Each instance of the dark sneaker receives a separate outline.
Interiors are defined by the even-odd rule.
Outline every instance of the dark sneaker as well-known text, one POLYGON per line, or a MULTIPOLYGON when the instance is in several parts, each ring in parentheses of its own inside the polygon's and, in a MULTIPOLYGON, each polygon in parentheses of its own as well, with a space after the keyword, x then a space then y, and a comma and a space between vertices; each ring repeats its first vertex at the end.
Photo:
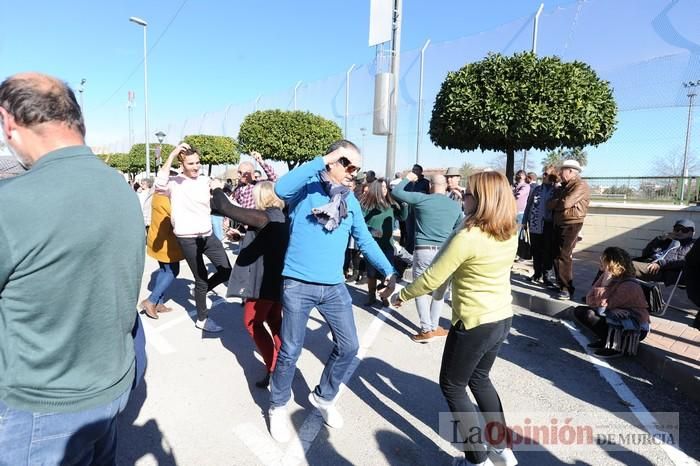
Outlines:
POLYGON ((596 350, 594 353, 598 358, 605 359, 612 359, 621 357, 624 355, 620 352, 612 349, 603 348, 603 349, 596 350))
POLYGON ((560 292, 555 295, 555 298, 559 300, 569 300, 572 298, 567 290, 561 290, 560 292))
POLYGON ((602 340, 597 340, 599 341, 592 342, 588 344, 587 345, 588 348, 595 349, 604 349, 605 347, 605 342, 602 340))
POLYGON ((541 277, 539 276, 534 275, 530 277, 529 276, 527 280, 533 283, 537 283, 541 281, 541 277))

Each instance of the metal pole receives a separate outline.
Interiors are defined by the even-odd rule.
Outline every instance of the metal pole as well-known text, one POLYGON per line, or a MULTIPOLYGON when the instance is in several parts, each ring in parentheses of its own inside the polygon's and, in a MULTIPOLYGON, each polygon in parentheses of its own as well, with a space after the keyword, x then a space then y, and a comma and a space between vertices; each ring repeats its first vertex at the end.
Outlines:
POLYGON ((535 54, 537 53, 537 40, 538 34, 539 18, 542 12, 544 7, 544 3, 541 3, 535 15, 534 22, 533 30, 532 49, 532 53, 535 54))
POLYGON ((693 82, 683 83, 684 87, 688 89, 688 93, 687 95, 689 99, 687 124, 685 146, 682 172, 680 201, 683 203, 685 196, 685 185, 688 174, 688 160, 690 143, 690 139, 692 123, 692 113, 693 101, 696 94, 694 88, 700 84, 700 79, 699 81, 693 82))
MULTIPOLYGON (((533 28, 532 45, 532 52, 535 56, 537 52, 537 44, 539 23, 539 19, 544 7, 544 3, 541 3, 535 15, 534 20, 533 28)), ((522 170, 527 170, 527 158, 528 154, 527 150, 524 150, 523 155, 522 170)))
MULTIPOLYGON (((431 41, 432 40, 428 39, 421 50, 420 55, 420 63, 419 86, 418 106, 417 129, 416 156, 416 164, 419 164, 421 143, 423 134, 422 130, 423 108, 423 98, 424 76, 424 64, 425 52, 431 41)), ((388 172, 386 176, 391 175, 388 172)))
POLYGON ((293 102, 293 108, 296 112, 297 108, 297 91, 300 86, 302 83, 302 81, 298 81, 294 89, 293 102))
POLYGON ((393 88, 390 95, 390 131, 387 138, 387 152, 385 174, 387 178, 394 173, 395 165, 396 143, 396 137, 398 114, 399 70, 400 72, 400 47, 401 33, 402 11, 402 0, 394 0, 394 13, 392 45, 392 54, 391 71, 393 79, 393 88))
POLYGON ((144 101, 145 123, 145 139, 146 161, 146 173, 147 177, 150 177, 150 151, 149 138, 150 132, 149 128, 148 105, 148 81, 147 58, 147 25, 143 25, 144 37, 144 101))
POLYGON ((344 135, 345 139, 348 139, 348 125, 349 111, 350 89, 350 76, 352 72, 356 65, 353 64, 346 73, 346 85, 345 100, 344 131, 344 135))
POLYGON ((225 111, 222 123, 222 135, 226 135, 226 122, 228 114, 233 104, 229 104, 231 105, 228 105, 225 111))

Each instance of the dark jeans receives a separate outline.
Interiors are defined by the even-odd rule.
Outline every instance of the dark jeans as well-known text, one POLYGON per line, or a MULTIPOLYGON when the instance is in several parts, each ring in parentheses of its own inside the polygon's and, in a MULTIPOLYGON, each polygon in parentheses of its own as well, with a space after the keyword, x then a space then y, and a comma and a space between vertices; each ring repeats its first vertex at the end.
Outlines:
POLYGON ((570 295, 574 293, 573 278, 573 252, 578 236, 583 224, 578 224, 558 225, 555 227, 554 240, 556 247, 556 251, 553 263, 557 279, 557 283, 560 289, 569 291, 570 295))
POLYGON ((207 318, 208 312, 206 305, 206 296, 207 292, 222 283, 228 280, 232 270, 221 241, 213 235, 204 237, 188 238, 178 237, 178 241, 185 256, 185 259, 195 278, 195 300, 198 320, 203 320, 207 318), (208 272, 203 259, 205 255, 215 266, 217 270, 212 276, 208 278, 208 272))
MULTIPOLYGON (((489 377, 489 373, 503 342, 507 336, 511 326, 512 317, 497 322, 485 324, 471 329, 464 329, 461 321, 450 329, 444 349, 440 374, 440 386, 455 420, 462 438, 469 440, 473 438, 473 428, 481 426, 479 415, 466 393, 466 386, 468 385, 487 424, 495 422, 505 427, 505 419, 500 399, 489 377)), ((486 445, 476 441, 467 441, 464 445, 466 459, 474 463, 481 463, 487 459, 486 445)))
POLYGON ((544 222, 543 231, 541 234, 530 233, 532 260, 533 260, 534 276, 536 278, 546 277, 546 272, 553 267, 553 256, 552 252, 553 234, 553 224, 550 222, 544 222))

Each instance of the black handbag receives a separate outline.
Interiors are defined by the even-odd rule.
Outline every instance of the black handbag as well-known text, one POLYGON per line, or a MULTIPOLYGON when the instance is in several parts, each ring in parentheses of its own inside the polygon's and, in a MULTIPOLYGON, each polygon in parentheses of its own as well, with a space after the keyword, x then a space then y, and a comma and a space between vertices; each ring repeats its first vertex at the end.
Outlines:
POLYGON ((528 260, 532 258, 531 244, 530 239, 529 230, 524 226, 520 231, 519 238, 518 242, 517 255, 520 259, 528 260))

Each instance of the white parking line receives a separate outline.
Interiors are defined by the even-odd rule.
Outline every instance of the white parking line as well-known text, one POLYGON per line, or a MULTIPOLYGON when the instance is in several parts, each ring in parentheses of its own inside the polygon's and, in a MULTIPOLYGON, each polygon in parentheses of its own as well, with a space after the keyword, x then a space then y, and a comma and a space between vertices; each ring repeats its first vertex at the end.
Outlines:
POLYGON ((151 325, 146 318, 142 318, 141 321, 143 325, 146 343, 161 354, 171 354, 176 352, 175 348, 160 334, 160 330, 151 325))
MULTIPOLYGON (((590 350, 587 346, 588 341, 578 329, 568 322, 562 320, 563 325, 565 326, 587 354, 588 359, 597 369, 603 379, 609 384, 622 400, 628 405, 630 410, 640 422, 644 428, 650 435, 660 439, 667 438, 656 427, 656 421, 641 401, 629 388, 623 381, 619 374, 612 369, 606 362, 592 355, 590 350)), ((675 466, 682 466, 696 464, 696 462, 675 446, 667 443, 662 443, 660 446, 675 466)))

